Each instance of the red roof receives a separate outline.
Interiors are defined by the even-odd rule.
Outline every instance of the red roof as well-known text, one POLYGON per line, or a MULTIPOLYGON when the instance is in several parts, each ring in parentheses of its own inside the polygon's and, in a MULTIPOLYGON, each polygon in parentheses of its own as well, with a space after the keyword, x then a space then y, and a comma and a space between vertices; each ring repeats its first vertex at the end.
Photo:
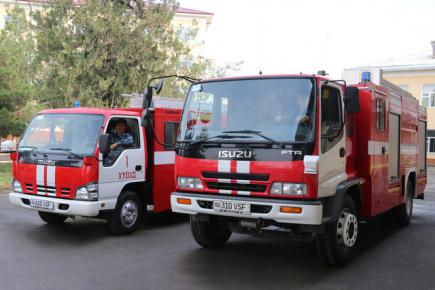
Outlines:
POLYGON ((176 11, 176 13, 185 14, 191 14, 204 15, 208 15, 213 16, 214 14, 209 12, 197 10, 188 8, 178 7, 176 11))

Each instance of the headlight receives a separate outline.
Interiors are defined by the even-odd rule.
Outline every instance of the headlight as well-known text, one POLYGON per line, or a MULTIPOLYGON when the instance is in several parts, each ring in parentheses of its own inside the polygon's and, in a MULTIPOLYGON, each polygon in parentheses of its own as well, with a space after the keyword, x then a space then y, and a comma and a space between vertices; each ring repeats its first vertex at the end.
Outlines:
POLYGON ((13 180, 12 187, 14 192, 22 192, 22 188, 20 182, 16 181, 18 180, 13 180))
POLYGON ((75 199, 79 200, 83 200, 92 201, 98 200, 98 184, 94 183, 91 183, 77 189, 75 199))
POLYGON ((307 190, 306 191, 306 186, 305 184, 295 183, 286 183, 276 182, 274 183, 273 183, 271 188, 270 191, 271 194, 276 194, 289 195, 298 196, 305 195, 307 190))
POLYGON ((203 189, 203 185, 200 179, 199 178, 189 177, 178 177, 177 180, 178 186, 179 188, 188 189, 203 189))

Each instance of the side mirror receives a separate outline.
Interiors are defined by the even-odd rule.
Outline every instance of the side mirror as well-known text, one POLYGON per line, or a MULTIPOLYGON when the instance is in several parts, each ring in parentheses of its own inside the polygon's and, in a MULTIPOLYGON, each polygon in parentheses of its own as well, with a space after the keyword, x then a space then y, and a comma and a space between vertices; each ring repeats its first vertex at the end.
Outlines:
POLYGON ((149 124, 148 123, 149 121, 148 116, 149 112, 148 109, 144 109, 142 113, 141 122, 141 126, 145 127, 146 128, 147 128, 149 124))
POLYGON ((15 161, 18 159, 18 154, 15 150, 14 152, 10 152, 10 160, 15 161))
POLYGON ((104 154, 108 154, 110 151, 110 135, 108 134, 101 134, 99 137, 99 145, 100 153, 104 154))
POLYGON ((345 111, 348 113, 358 113, 360 110, 359 91, 360 90, 356 87, 346 87, 345 95, 344 99, 345 111))

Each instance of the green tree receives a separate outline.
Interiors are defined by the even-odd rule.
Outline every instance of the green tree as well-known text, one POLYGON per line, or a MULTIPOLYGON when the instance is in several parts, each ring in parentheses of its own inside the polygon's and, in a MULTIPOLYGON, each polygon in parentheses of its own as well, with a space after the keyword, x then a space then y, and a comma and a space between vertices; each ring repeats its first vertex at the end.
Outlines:
POLYGON ((51 107, 59 107, 70 106, 74 99, 79 99, 82 105, 99 106, 123 105, 126 100, 118 97, 123 93, 135 93, 142 92, 148 79, 156 75, 177 73, 179 61, 184 57, 190 57, 190 49, 178 36, 171 23, 176 3, 170 0, 157 3, 138 1, 87 0, 84 5, 77 6, 70 0, 55 0, 50 8, 35 15, 38 53, 38 61, 41 65, 37 80, 40 85, 39 100, 51 107))
POLYGON ((30 30, 30 26, 24 10, 16 5, 7 9, 9 17, 4 30, 0 31, 0 136, 4 136, 10 133, 18 136, 22 131, 28 118, 28 111, 31 110, 31 106, 27 105, 30 101, 33 94, 32 85, 34 72, 34 68, 32 62, 35 44, 30 30))

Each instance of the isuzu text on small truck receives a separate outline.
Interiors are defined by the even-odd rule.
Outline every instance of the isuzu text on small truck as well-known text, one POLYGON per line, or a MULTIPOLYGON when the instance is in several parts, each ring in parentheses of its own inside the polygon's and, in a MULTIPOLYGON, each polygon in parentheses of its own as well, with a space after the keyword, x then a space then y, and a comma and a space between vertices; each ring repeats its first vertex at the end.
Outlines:
POLYGON ((160 84, 157 88, 148 87, 144 103, 148 115, 144 116, 142 108, 127 108, 111 109, 87 108, 57 109, 42 111, 33 118, 21 139, 16 152, 10 153, 13 164, 13 191, 9 196, 10 202, 21 207, 38 211, 41 218, 48 223, 61 223, 70 216, 100 217, 108 219, 111 232, 118 234, 132 233, 139 225, 143 215, 147 210, 157 212, 170 210, 170 194, 175 188, 173 176, 175 154, 174 150, 158 142, 159 139, 174 144, 182 107, 182 102, 163 98, 155 99, 151 105, 152 89, 161 90, 160 84))
POLYGON ((381 70, 350 70, 344 72, 345 80, 330 80, 322 75, 290 75, 225 78, 197 82, 191 86, 184 108, 178 138, 175 168, 177 191, 171 195, 172 211, 191 215, 191 231, 196 241, 204 247, 215 248, 226 243, 232 232, 299 238, 315 239, 320 256, 329 264, 338 265, 349 259, 357 242, 359 221, 387 213, 402 226, 409 225, 414 198, 423 198, 426 181, 426 112, 409 93, 383 80, 381 70))

